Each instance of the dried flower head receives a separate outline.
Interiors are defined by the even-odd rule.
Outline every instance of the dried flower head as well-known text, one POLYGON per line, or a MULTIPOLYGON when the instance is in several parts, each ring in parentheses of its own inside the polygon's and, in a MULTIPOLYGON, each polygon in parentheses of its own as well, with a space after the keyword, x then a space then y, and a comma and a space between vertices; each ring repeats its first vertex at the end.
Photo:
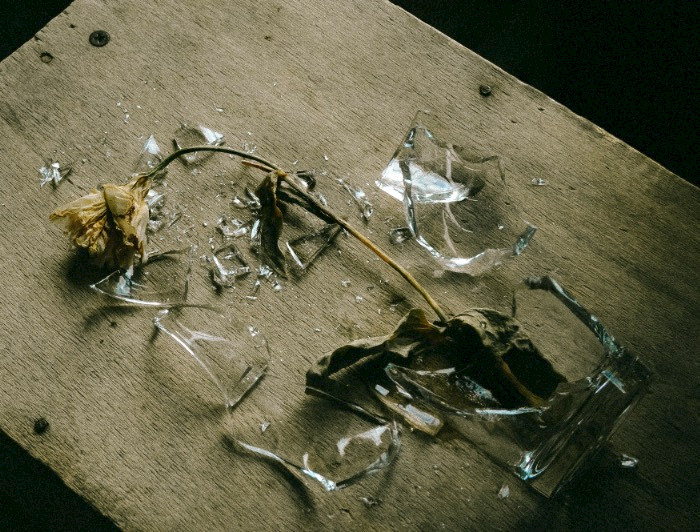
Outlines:
POLYGON ((95 189, 88 194, 69 203, 51 213, 50 220, 56 222, 69 236, 75 246, 87 249, 97 267, 107 266, 127 269, 133 264, 137 256, 141 260, 145 259, 146 230, 149 217, 149 208, 145 198, 150 186, 149 180, 140 175, 124 185, 104 184, 100 190, 95 189))

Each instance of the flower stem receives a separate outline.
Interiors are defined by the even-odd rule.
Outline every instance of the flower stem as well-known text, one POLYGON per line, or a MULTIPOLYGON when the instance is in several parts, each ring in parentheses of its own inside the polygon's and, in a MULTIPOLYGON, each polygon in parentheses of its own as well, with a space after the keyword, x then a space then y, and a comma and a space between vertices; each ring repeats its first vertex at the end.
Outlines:
POLYGON ((317 209, 330 219, 342 227, 391 267, 405 279, 425 300, 436 313, 441 322, 447 323, 448 319, 447 315, 433 298, 417 280, 404 268, 389 256, 375 244, 361 233, 345 220, 339 217, 334 213, 306 192, 293 181, 287 173, 280 173, 281 179, 302 196, 317 209))
POLYGON ((201 151, 228 153, 256 163, 250 165, 266 171, 275 171, 281 179, 297 193, 327 217, 342 227, 403 277, 424 299, 434 311, 441 322, 447 323, 449 318, 436 301, 408 271, 395 261, 370 240, 351 225, 319 202, 298 185, 290 175, 278 166, 258 156, 224 146, 193 146, 174 151, 151 170, 141 176, 145 179, 151 178, 165 168, 176 159, 184 154, 201 151))

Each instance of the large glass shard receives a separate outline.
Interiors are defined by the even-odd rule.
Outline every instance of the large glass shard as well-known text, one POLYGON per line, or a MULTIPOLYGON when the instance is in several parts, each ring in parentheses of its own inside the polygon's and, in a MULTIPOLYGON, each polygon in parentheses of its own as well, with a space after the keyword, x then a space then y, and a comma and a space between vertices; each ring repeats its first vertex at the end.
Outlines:
MULTIPOLYGON (((223 134, 201 125, 193 127, 183 123, 175 133, 173 141, 175 145, 176 149, 180 149, 195 146, 205 145, 218 146, 223 144, 224 138, 223 134)), ((185 164, 190 165, 198 164, 210 157, 214 152, 193 152, 182 155, 181 158, 185 164)))
POLYGON ((286 246, 294 265, 295 271, 300 274, 305 273, 322 253, 331 246, 341 231, 341 227, 336 224, 327 224, 319 230, 292 240, 286 242, 286 246))
POLYGON ((218 389, 223 398, 224 404, 229 410, 235 408, 248 393, 256 386, 266 373, 269 363, 270 355, 265 338, 256 328, 227 318, 215 310, 209 308, 193 307, 162 310, 153 320, 157 329, 172 338, 202 368, 209 379, 218 389))
MULTIPOLYGON (((503 166, 497 156, 479 156, 469 152, 466 148, 440 140, 435 132, 440 126, 433 116, 426 112, 419 112, 403 142, 396 151, 376 185, 394 198, 402 201, 409 231, 415 240, 439 265, 441 270, 479 276, 507 259, 523 252, 536 231, 535 227, 526 223, 508 194, 503 166)), ((401 233, 391 235, 393 241, 401 242, 401 233)))
POLYGON ((120 270, 115 271, 89 287, 102 294, 130 304, 147 306, 166 307, 182 305, 186 302, 191 264, 188 251, 179 250, 163 253, 151 253, 145 263, 136 265, 126 271, 120 270))
POLYGON ((55 188, 61 181, 71 173, 72 169, 72 165, 68 164, 62 165, 58 162, 51 163, 47 163, 38 170, 41 175, 40 184, 40 188, 49 183, 52 183, 55 188))
MULTIPOLYGON (((320 437, 315 438, 301 454, 300 460, 287 459, 289 450, 270 450, 270 446, 279 448, 279 443, 274 444, 274 437, 269 437, 269 425, 264 434, 257 438, 260 442, 253 443, 236 435, 231 440, 236 449, 282 466, 297 477, 315 480, 326 491, 336 491, 353 485, 370 475, 375 474, 387 468, 392 464, 399 452, 401 443, 401 432, 395 423, 382 423, 357 432, 347 431, 341 438, 328 441, 320 437)), ((298 448, 298 444, 290 447, 298 448)))

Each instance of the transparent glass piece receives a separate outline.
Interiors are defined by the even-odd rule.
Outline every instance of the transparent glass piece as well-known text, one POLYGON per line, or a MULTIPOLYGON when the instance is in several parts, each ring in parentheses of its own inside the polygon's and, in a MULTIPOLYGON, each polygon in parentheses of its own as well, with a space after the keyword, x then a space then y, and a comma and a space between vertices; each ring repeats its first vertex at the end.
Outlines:
POLYGON ((104 295, 135 305, 163 307, 178 306, 186 303, 191 265, 188 250, 177 250, 163 253, 151 253, 145 263, 134 266, 127 271, 119 270, 115 271, 96 283, 92 284, 90 288, 104 295))
POLYGON ((382 500, 374 497, 369 496, 367 497, 361 497, 360 500, 365 506, 365 507, 370 508, 380 505, 382 502, 382 500))
POLYGON ((354 201, 359 208, 364 220, 368 222, 373 212, 373 206, 369 201, 365 192, 360 188, 351 186, 341 178, 338 181, 344 189, 350 193, 354 201))
POLYGON ((620 459, 619 461, 620 467, 627 469, 633 469, 637 467, 638 463, 638 459, 632 456, 623 453, 620 455, 620 459))
POLYGON ((215 310, 209 308, 193 307, 162 310, 153 320, 155 327, 172 339, 202 368, 209 379, 218 389, 223 397, 224 405, 230 410, 236 407, 242 400, 263 378, 269 365, 270 355, 267 343, 263 335, 253 327, 254 334, 240 323, 225 317, 215 310))
MULTIPOLYGON (((408 229, 415 240, 440 266, 440 271, 448 271, 476 276, 484 273, 509 258, 521 254, 534 235, 536 228, 526 223, 508 194, 503 168, 497 156, 482 157, 471 154, 465 148, 439 140, 432 129, 440 127, 433 116, 426 112, 419 112, 402 144, 398 148, 377 184, 379 188, 403 202, 408 229)), ((400 241, 405 232, 396 232, 392 237, 400 241)))
POLYGON ((213 266, 210 271, 212 282, 219 288, 234 286, 236 280, 251 273, 251 269, 247 262, 243 256, 233 243, 228 243, 216 250, 212 255, 211 259, 213 266))
MULTIPOLYGON (((151 134, 145 142, 134 168, 134 173, 137 174, 150 172, 152 170, 163 160, 163 154, 153 134, 151 134)), ((154 177, 161 177, 167 172, 164 168, 154 177)))
POLYGON ((286 246, 293 263, 296 272, 303 275, 314 263, 333 243, 341 231, 341 227, 336 224, 327 224, 317 231, 286 242, 286 246))
POLYGON ((401 435, 399 428, 395 423, 378 425, 358 433, 350 433, 332 443, 316 439, 311 443, 308 451, 304 452, 300 461, 289 460, 281 453, 268 450, 261 445, 254 445, 236 438, 231 441, 236 448, 281 465, 294 474, 318 482, 325 491, 336 491, 355 484, 369 475, 382 471, 392 464, 400 449, 401 435))
POLYGON ((217 222, 217 228, 222 235, 226 238, 237 238, 247 235, 249 228, 249 224, 238 219, 234 218, 228 218, 222 215, 217 222))
POLYGON ((54 187, 56 186, 66 177, 72 172, 72 165, 68 164, 62 165, 58 162, 54 162, 50 163, 47 163, 38 170, 41 176, 40 183, 40 188, 49 183, 52 183, 54 187))
POLYGON ((497 495, 499 499, 509 498, 510 494, 510 489, 508 485, 504 483, 499 490, 497 495))
POLYGON ((408 240, 412 238, 412 234, 409 227, 399 227, 401 228, 396 228, 390 231, 389 234, 390 242, 395 245, 401 244, 408 240))
POLYGON ((544 186, 547 184, 546 180, 545 180, 541 178, 533 178, 531 181, 531 185, 536 186, 544 186))
MULTIPOLYGON (((193 127, 183 123, 174 135, 174 142, 176 149, 180 149, 193 146, 206 145, 218 146, 223 144, 224 140, 224 136, 220 133, 201 125, 193 127)), ((182 155, 181 158, 185 164, 190 165, 198 164, 212 156, 213 152, 193 152, 182 155)))

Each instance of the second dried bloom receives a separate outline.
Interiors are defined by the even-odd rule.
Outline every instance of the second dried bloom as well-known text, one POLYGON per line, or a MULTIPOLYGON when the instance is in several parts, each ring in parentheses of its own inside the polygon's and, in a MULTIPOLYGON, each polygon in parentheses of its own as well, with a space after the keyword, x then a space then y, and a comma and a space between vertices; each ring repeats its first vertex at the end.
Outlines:
POLYGON ((140 175, 124 185, 104 184, 100 190, 95 189, 88 194, 69 203, 51 213, 49 217, 67 233, 73 244, 88 251, 96 266, 106 266, 126 269, 133 265, 138 256, 139 261, 145 259, 146 229, 149 217, 149 208, 145 198, 150 186, 150 181, 140 175))

